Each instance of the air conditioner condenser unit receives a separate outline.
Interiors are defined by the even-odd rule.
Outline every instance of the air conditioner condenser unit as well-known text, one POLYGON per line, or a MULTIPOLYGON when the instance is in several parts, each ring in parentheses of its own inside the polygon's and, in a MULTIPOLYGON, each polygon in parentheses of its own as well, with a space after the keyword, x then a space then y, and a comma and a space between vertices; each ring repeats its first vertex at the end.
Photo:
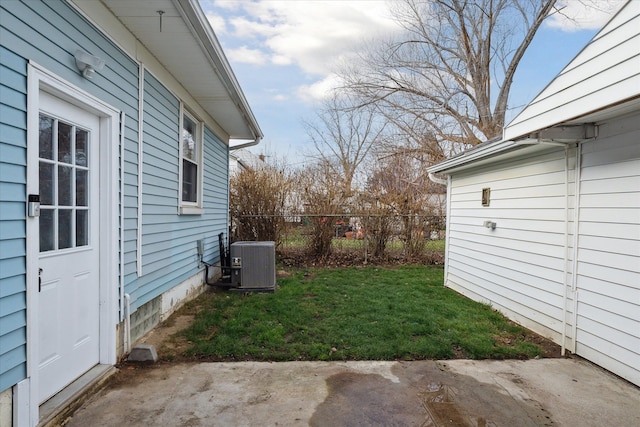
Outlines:
POLYGON ((261 242, 249 241, 232 242, 230 250, 231 270, 231 279, 233 288, 242 291, 248 292, 252 291, 273 292, 275 289, 276 280, 275 257, 275 243, 268 241, 261 242))

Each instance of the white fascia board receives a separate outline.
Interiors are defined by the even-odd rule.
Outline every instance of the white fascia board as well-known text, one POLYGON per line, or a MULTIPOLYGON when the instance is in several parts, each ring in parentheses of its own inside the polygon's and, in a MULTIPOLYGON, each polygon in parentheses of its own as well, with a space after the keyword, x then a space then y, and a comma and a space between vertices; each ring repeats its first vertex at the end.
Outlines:
POLYGON ((553 146, 562 146, 597 137, 597 126, 591 123, 581 123, 570 125, 559 125, 543 128, 520 137, 516 139, 502 140, 486 143, 457 156, 426 169, 430 173, 449 173, 456 169, 464 168, 482 161, 487 162, 494 158, 510 153, 530 147, 553 146))
POLYGON ((458 156, 451 158, 433 166, 427 168, 427 172, 432 173, 441 173, 451 169, 456 168, 469 163, 499 154, 505 151, 517 146, 516 142, 509 140, 499 140, 485 145, 474 148, 458 156))

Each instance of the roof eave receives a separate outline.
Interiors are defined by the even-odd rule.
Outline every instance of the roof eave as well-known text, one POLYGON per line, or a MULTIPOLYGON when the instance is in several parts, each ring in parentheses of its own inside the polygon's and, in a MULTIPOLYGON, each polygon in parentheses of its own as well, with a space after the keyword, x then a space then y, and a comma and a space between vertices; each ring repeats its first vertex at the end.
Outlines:
POLYGON ((442 162, 427 168, 427 172, 432 173, 441 173, 464 165, 476 161, 497 155, 506 151, 516 146, 516 142, 509 140, 499 140, 480 147, 475 147, 459 156, 453 157, 442 162))
POLYGON ((210 26, 197 0, 172 0, 178 10, 180 10, 192 29, 195 37, 199 40, 203 49, 206 53, 214 71, 218 77, 223 83, 229 95, 247 123, 252 133, 252 138, 256 144, 261 140, 263 134, 234 73, 218 40, 210 26))
POLYGON ((512 140, 501 140, 482 145, 468 151, 457 157, 452 158, 429 168, 426 171, 432 174, 437 173, 450 172, 455 169, 464 168, 481 161, 496 157, 519 150, 526 149, 531 147, 554 146, 559 146, 563 147, 570 144, 594 138, 597 136, 597 126, 592 123, 578 123, 580 124, 550 126, 550 127, 536 131, 512 140))

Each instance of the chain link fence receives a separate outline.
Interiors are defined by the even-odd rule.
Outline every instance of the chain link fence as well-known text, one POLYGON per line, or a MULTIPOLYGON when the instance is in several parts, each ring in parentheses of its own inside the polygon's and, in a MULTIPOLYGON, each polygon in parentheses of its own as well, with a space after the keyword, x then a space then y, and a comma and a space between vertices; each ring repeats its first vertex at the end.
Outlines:
POLYGON ((446 222, 444 216, 419 214, 389 215, 343 213, 339 214, 323 214, 296 213, 285 215, 246 215, 232 219, 233 240, 276 240, 278 255, 285 263, 296 264, 305 264, 319 262, 324 264, 408 262, 420 262, 432 264, 442 264, 444 256, 444 242, 446 222))

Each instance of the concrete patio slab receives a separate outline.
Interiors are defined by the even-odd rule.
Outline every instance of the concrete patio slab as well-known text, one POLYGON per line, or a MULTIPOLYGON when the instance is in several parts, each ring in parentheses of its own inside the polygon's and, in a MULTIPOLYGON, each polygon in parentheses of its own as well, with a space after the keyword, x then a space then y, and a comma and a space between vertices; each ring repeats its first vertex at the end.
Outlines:
POLYGON ((123 367, 110 386, 90 398, 67 422, 68 427, 92 425, 111 426, 146 426, 151 425, 184 426, 443 426, 630 426, 640 425, 640 389, 580 358, 519 361, 474 361, 468 360, 393 362, 291 362, 273 363, 257 362, 178 364, 163 364, 141 367, 123 367))

